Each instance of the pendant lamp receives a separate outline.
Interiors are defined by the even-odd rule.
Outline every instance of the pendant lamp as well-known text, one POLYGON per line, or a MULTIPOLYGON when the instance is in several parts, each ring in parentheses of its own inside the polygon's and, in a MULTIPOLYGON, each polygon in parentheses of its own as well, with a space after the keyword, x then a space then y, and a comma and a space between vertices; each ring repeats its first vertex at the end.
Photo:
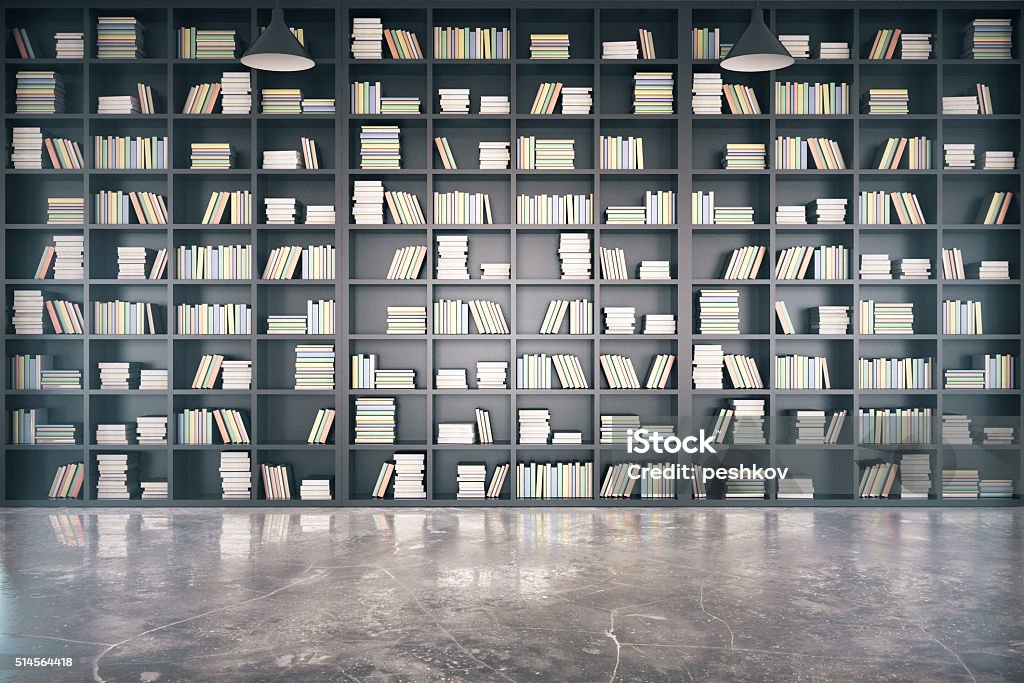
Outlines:
POLYGON ((772 31, 766 25, 758 2, 755 2, 749 25, 721 63, 723 69, 740 72, 760 72, 771 71, 787 67, 794 63, 794 59, 772 31))
POLYGON ((285 21, 283 10, 279 7, 274 7, 271 22, 241 58, 241 63, 249 68, 268 71, 285 72, 303 71, 315 66, 315 62, 308 54, 303 46, 292 33, 285 21))

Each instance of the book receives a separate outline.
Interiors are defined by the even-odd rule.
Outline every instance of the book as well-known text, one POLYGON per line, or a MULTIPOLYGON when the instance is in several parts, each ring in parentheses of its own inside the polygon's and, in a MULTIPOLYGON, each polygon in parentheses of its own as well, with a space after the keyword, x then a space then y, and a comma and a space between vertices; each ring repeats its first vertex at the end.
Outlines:
POLYGON ((312 444, 327 444, 331 428, 334 422, 336 413, 334 409, 319 409, 315 417, 307 439, 307 443, 312 444))

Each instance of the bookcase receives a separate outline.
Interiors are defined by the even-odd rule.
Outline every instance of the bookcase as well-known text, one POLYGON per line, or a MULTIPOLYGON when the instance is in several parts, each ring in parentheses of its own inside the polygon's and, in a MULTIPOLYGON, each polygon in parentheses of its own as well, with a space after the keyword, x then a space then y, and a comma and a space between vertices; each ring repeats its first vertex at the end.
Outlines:
POLYGON ((750 86, 767 113, 776 81, 843 81, 851 86, 851 113, 842 115, 692 114, 691 75, 719 71, 717 60, 690 59, 691 28, 719 27, 724 41, 735 42, 750 16, 748 4, 683 2, 504 2, 485 6, 428 2, 284 2, 288 24, 303 28, 316 67, 301 73, 252 72, 252 114, 178 114, 190 87, 242 68, 236 60, 176 58, 178 27, 234 28, 243 51, 270 17, 270 5, 210 0, 205 7, 143 0, 88 5, 54 0, 43 5, 10 3, 2 14, 4 127, 33 126, 79 142, 86 158, 83 170, 15 170, 5 154, 2 281, 9 315, 14 290, 33 289, 84 305, 85 335, 15 335, 8 319, 0 347, 7 371, 12 354, 47 354, 58 367, 82 369, 83 390, 25 391, 4 383, 0 504, 11 506, 549 505, 768 506, 1020 505, 1023 477, 1019 365, 1016 389, 980 390, 942 389, 942 368, 965 368, 978 353, 1022 355, 1021 170, 946 170, 940 157, 944 142, 975 142, 978 148, 1021 151, 1023 3, 876 2, 765 3, 766 19, 775 31, 850 43, 851 59, 803 59, 776 73, 725 73, 725 82, 750 86), (684 480, 673 498, 602 498, 597 494, 608 466, 624 462, 691 462, 727 467, 742 464, 788 467, 815 480, 813 500, 779 500, 773 487, 757 500, 693 499, 684 480), (736 397, 766 400, 766 445, 722 444, 717 455, 631 456, 598 440, 602 415, 640 414, 646 422, 678 418, 680 435, 706 427, 714 413, 736 397), (353 180, 382 180, 388 189, 414 193, 427 212, 433 191, 487 192, 495 222, 484 225, 434 225, 355 225, 351 213, 353 180), (512 472, 497 499, 456 499, 457 464, 516 465, 521 462, 591 462, 591 498, 519 499, 512 472), (483 299, 501 304, 511 334, 423 335, 385 335, 387 305, 430 305, 440 299, 483 299), (770 143, 784 135, 834 138, 846 156, 846 170, 775 170, 723 170, 720 162, 726 143, 770 143), (932 494, 925 500, 867 499, 857 496, 862 467, 897 460, 902 453, 926 453, 931 459, 932 494), (252 280, 182 280, 174 276, 173 252, 180 245, 253 244, 252 280), (757 359, 766 389, 692 389, 692 347, 703 342, 757 359), (863 445, 855 417, 861 408, 932 408, 931 440, 921 444, 863 445), (246 416, 251 445, 179 445, 173 417, 186 408, 236 408, 246 416), (137 453, 140 479, 167 479, 168 500, 96 500, 97 453, 137 453), (432 58, 432 26, 510 27, 511 59, 471 60, 432 58), (100 190, 145 190, 164 195, 171 215, 167 225, 104 225, 92 222, 91 198, 100 190), (91 140, 97 135, 168 136, 167 170, 94 169, 91 140), (632 280, 602 280, 596 257, 590 280, 559 280, 558 243, 561 232, 586 232, 595 258, 601 248, 624 248, 632 280), (780 280, 772 276, 779 251, 800 244, 846 246, 851 277, 843 280, 780 280), (290 244, 334 244, 337 276, 330 280, 264 280, 259 277, 271 249, 290 244), (525 225, 514 221, 517 195, 592 193, 598 223, 583 225, 525 225), (425 59, 352 59, 349 45, 353 18, 381 16, 384 26, 417 34, 425 59), (572 353, 580 358, 591 389, 517 389, 514 360, 528 353, 572 353), (857 358, 933 357, 932 389, 861 390, 856 379, 857 358), (252 308, 252 332, 244 335, 183 335, 173 323, 178 303, 246 303, 252 308), (914 191, 928 220, 924 225, 864 225, 856 223, 856 198, 867 190, 914 191), (381 466, 397 451, 426 453, 426 501, 370 497, 381 466), (55 70, 65 79, 66 114, 14 114, 15 73, 24 69, 55 70), (674 354, 677 362, 665 389, 608 390, 599 361, 601 354, 631 355, 640 373, 657 354, 674 354), (43 407, 78 426, 79 446, 13 445, 10 411, 43 407), (158 335, 93 334, 90 303, 117 299, 155 304, 158 335), (1014 58, 1006 60, 961 59, 961 29, 976 17, 1010 18, 1013 22, 1014 58), (133 60, 96 59, 96 17, 128 14, 145 24, 146 57, 133 60), (991 417, 1017 428, 1013 446, 942 444, 941 416, 946 413, 991 417), (296 479, 331 476, 333 501, 266 500, 258 472, 261 464, 289 464, 296 479), (354 444, 354 398, 393 395, 398 407, 395 445, 354 444), (53 234, 85 235, 85 280, 34 280, 35 264, 53 234), (188 389, 201 356, 214 353, 252 360, 253 383, 250 391, 188 389), (168 446, 95 446, 95 426, 157 414, 169 416, 168 446), (296 391, 291 381, 296 344, 333 344, 336 355, 335 391, 296 391), (300 312, 308 298, 337 301, 335 333, 317 336, 266 334, 266 315, 300 312), (516 170, 515 142, 522 134, 575 139, 573 170, 516 170), (944 500, 940 477, 947 468, 972 468, 1016 484, 1012 499, 944 500), (168 391, 99 391, 97 361, 130 361, 169 371, 168 391), (788 353, 828 357, 833 389, 775 390, 774 358, 788 353), (716 287, 740 290, 740 335, 698 334, 698 292, 716 287), (914 335, 861 335, 857 308, 860 299, 914 302, 914 335), (606 207, 641 203, 645 190, 674 190, 679 221, 669 225, 604 224, 606 207), (931 60, 866 60, 876 30, 893 26, 934 35, 931 60), (401 129, 401 169, 360 170, 359 128, 386 123, 401 129), (592 115, 529 114, 537 86, 550 81, 594 88, 592 115), (636 306, 636 314, 675 314, 676 335, 604 335, 600 310, 608 306, 636 306), (672 72, 676 89, 673 115, 632 114, 633 74, 643 70, 672 72), (594 334, 568 336, 537 333, 551 299, 589 299, 595 306, 594 334), (877 170, 874 161, 887 137, 922 135, 933 142, 932 170, 877 170), (509 362, 508 389, 435 389, 434 372, 494 360, 509 362), (350 114, 349 85, 356 81, 380 81, 387 95, 420 97, 420 114, 350 114), (380 367, 415 369, 416 389, 350 389, 350 355, 377 354, 380 367), (260 114, 259 93, 264 88, 301 87, 307 97, 336 97, 336 115, 260 114), (794 445, 794 410, 848 410, 848 420, 836 445, 794 445), (856 275, 861 253, 932 259, 928 280, 863 280, 856 275), (774 208, 822 197, 848 198, 847 224, 777 225, 774 208), (335 204, 335 224, 269 225, 262 216, 265 197, 295 197, 307 204, 335 204), (713 190, 727 204, 755 207, 754 225, 690 225, 690 192, 713 190), (165 280, 117 280, 117 246, 166 248, 172 258, 165 280), (198 223, 211 191, 250 190, 256 222, 240 225, 198 223), (1011 280, 943 280, 942 248, 962 248, 966 260, 1008 259, 1011 280), (580 445, 519 444, 517 413, 534 408, 550 408, 552 428, 582 431, 580 445), (647 153, 644 170, 602 170, 596 160, 602 135, 643 136, 647 153), (247 451, 253 464, 251 500, 220 500, 219 452, 247 451), (979 298, 987 308, 985 335, 942 335, 942 301, 979 298), (437 423, 471 420, 475 407, 490 411, 493 445, 435 444, 437 423), (434 271, 437 235, 468 235, 470 280, 438 280, 434 271), (97 115, 97 96, 133 93, 138 81, 154 87, 158 114, 97 115), (302 135, 316 140, 321 162, 317 170, 262 169, 262 151, 297 148, 302 135), (867 88, 910 88, 910 115, 856 114, 867 88), (995 113, 982 116, 943 115, 942 96, 968 93, 979 81, 991 86, 995 113), (634 39, 641 28, 653 31, 658 59, 602 60, 601 42, 634 39), (803 310, 822 305, 850 306, 848 335, 811 335, 803 310), (721 279, 730 251, 750 244, 767 247, 757 280, 721 279), (57 466, 76 461, 87 465, 81 499, 49 499, 46 492, 57 466), (189 169, 192 142, 230 142, 235 156, 231 170, 189 169), (394 250, 414 243, 429 249, 419 280, 385 280, 394 250), (85 226, 46 225, 46 198, 85 196, 85 226), (570 60, 530 60, 530 33, 569 33, 570 60), (478 142, 510 140, 513 159, 507 170, 474 168, 478 142), (997 190, 1015 193, 1004 224, 977 225, 980 201, 997 190), (85 60, 55 60, 50 39, 57 30, 85 33, 85 60), (469 87, 470 114, 439 114, 437 88, 469 87), (313 417, 320 408, 338 410, 327 444, 305 443, 313 417), (639 261, 671 260, 671 280, 635 280, 639 261), (797 317, 798 334, 784 335, 777 327, 772 302, 782 299, 797 317), (40 54, 32 60, 19 59, 10 28, 27 28, 40 54), (509 95, 510 115, 477 114, 480 95, 509 95), (511 280, 479 280, 480 262, 511 262, 511 280), (446 171, 432 143, 446 136, 461 167, 446 171))

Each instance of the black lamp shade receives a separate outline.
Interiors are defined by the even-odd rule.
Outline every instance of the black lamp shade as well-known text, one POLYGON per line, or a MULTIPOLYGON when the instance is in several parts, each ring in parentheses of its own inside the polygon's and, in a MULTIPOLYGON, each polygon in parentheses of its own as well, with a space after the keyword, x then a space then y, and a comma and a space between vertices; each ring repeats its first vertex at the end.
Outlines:
POLYGON ((303 71, 315 66, 314 60, 310 58, 303 46, 292 33, 284 20, 283 10, 275 7, 272 11, 272 20, 263 32, 241 58, 241 63, 247 67, 259 70, 284 72, 303 71))
POLYGON ((794 59, 764 22, 762 11, 756 7, 752 11, 751 20, 749 25, 721 63, 723 69, 740 72, 756 72, 771 71, 787 67, 794 63, 794 59))

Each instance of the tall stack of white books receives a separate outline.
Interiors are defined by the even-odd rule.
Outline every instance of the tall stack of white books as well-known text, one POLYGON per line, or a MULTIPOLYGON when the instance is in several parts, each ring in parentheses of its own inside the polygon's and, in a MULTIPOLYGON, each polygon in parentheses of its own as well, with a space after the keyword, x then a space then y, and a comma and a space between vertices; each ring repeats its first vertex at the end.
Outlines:
POLYGON ((383 53, 383 26, 381 17, 354 17, 353 21, 351 50, 354 59, 382 59, 383 53))
POLYGON ((270 170, 296 170, 302 168, 302 162, 300 153, 296 150, 264 150, 262 160, 262 168, 270 170))
POLYGON ((701 289, 698 301, 699 317, 699 328, 700 334, 740 334, 739 305, 739 290, 717 290, 701 289))
POLYGON ((476 380, 478 389, 506 389, 508 366, 508 361, 477 361, 476 366, 476 380))
POLYGON ((766 444, 764 431, 765 399, 732 399, 733 411, 733 444, 766 444))
POLYGON ((932 50, 932 34, 928 33, 902 33, 900 37, 900 53, 901 59, 908 60, 915 60, 930 59, 932 50))
POLYGON ((353 222, 357 224, 380 225, 384 223, 384 187, 382 182, 378 180, 355 180, 353 194, 353 222))
POLYGON ((138 494, 137 463, 134 455, 124 454, 97 454, 98 479, 97 484, 97 500, 128 500, 138 494))
POLYGON ((799 59, 806 59, 810 57, 810 36, 806 34, 781 34, 777 37, 792 57, 799 59))
POLYGON ((901 486, 900 494, 902 499, 927 499, 931 490, 931 478, 930 455, 926 454, 903 454, 901 460, 899 471, 901 486))
POLYGON ((424 486, 425 454, 421 453, 395 453, 394 499, 426 499, 426 494, 424 486))
POLYGON ((84 39, 84 34, 81 32, 57 32, 54 34, 56 53, 56 59, 84 59, 85 54, 84 39))
POLYGON ((437 268, 435 276, 437 279, 456 280, 470 280, 468 269, 468 235, 436 235, 437 249, 437 268))
POLYGON ((168 388, 168 369, 140 369, 139 374, 139 390, 144 391, 166 391, 168 388))
POLYGON ((167 427, 168 421, 167 416, 138 416, 136 420, 137 441, 139 445, 167 445, 167 427))
POLYGON ((13 311, 12 322, 16 334, 43 334, 43 326, 44 302, 42 292, 38 290, 19 290, 14 291, 13 300, 13 311))
POLYGON ((147 249, 143 247, 117 246, 118 273, 117 279, 147 279, 146 267, 147 257, 147 249))
POLYGON ((550 411, 546 409, 518 409, 519 444, 547 444, 550 436, 550 411))
POLYGON ((510 115, 510 103, 508 95, 500 95, 496 96, 482 95, 480 97, 479 114, 486 115, 510 115))
POLYGON ((55 251, 54 268, 53 266, 54 279, 59 280, 70 279, 79 280, 84 279, 84 235, 54 235, 55 251))
POLYGON ((973 169, 975 164, 975 143, 943 143, 945 164, 946 168, 955 169, 973 169))
POLYGON ((724 354, 721 344, 696 344, 693 348, 693 380, 695 389, 723 389, 723 374, 724 354))
POLYGON ((561 265, 561 279, 565 280, 574 279, 591 279, 592 257, 590 237, 588 233, 560 233, 558 253, 561 265))
POLYGON ((817 224, 846 224, 847 198, 817 198, 813 203, 814 210, 817 224))
POLYGON ((693 73, 692 104, 693 114, 702 115, 722 115, 723 83, 721 72, 713 73, 693 73))
POLYGON ((795 429, 796 433, 795 444, 800 445, 816 445, 825 443, 826 412, 822 410, 796 410, 795 429))
POLYGON ((222 481, 222 500, 249 500, 251 488, 251 470, 250 453, 242 451, 225 451, 220 453, 220 465, 219 470, 222 481))
POLYGON ((457 469, 458 499, 481 499, 485 498, 486 465, 482 464, 458 464, 457 469))
POLYGON ((266 224, 295 224, 299 222, 298 219, 301 215, 301 206, 297 199, 293 197, 284 197, 280 198, 266 197, 264 201, 266 212, 266 224))
POLYGON ((11 158, 14 169, 42 169, 43 138, 42 131, 40 127, 12 127, 13 149, 11 158))
POLYGON ((861 279, 870 280, 892 280, 891 265, 891 261, 888 254, 862 254, 861 258, 860 275, 861 279))
POLYGON ((971 431, 971 421, 969 416, 960 414, 943 414, 942 418, 941 433, 941 439, 943 444, 964 445, 969 445, 973 443, 971 431))
POLYGON ((479 165, 481 169, 503 170, 508 168, 510 161, 510 142, 494 141, 481 141, 479 144, 479 165))
POLYGON ((221 105, 223 114, 233 114, 250 115, 252 106, 251 71, 242 71, 240 72, 223 72, 221 84, 221 105))
POLYGON ((470 105, 470 88, 438 88, 440 111, 441 114, 468 114, 470 105))
POLYGON ((131 363, 125 362, 106 361, 97 363, 99 370, 100 386, 100 390, 128 390, 130 387, 130 382, 134 373, 135 369, 131 363))
POLYGON ((631 307, 604 307, 603 311, 605 323, 605 334, 622 334, 631 335, 635 333, 636 319, 636 308, 631 307))

